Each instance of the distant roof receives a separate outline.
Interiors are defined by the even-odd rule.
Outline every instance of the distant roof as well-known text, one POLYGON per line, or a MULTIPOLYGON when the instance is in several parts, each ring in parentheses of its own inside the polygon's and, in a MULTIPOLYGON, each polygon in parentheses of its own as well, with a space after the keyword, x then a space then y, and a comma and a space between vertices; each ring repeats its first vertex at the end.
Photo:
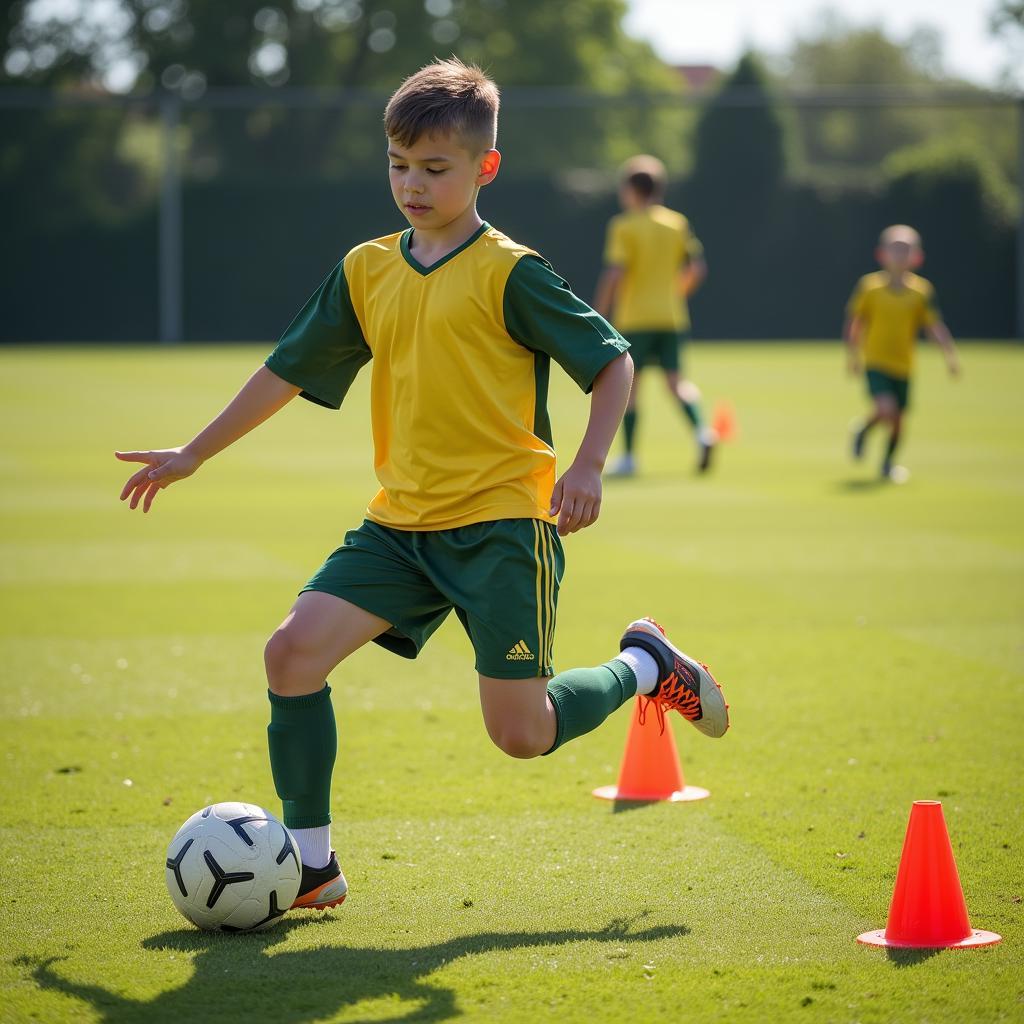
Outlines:
POLYGON ((711 87, 720 74, 719 69, 711 65, 697 64, 674 65, 674 70, 684 79, 691 91, 696 92, 701 92, 711 87))

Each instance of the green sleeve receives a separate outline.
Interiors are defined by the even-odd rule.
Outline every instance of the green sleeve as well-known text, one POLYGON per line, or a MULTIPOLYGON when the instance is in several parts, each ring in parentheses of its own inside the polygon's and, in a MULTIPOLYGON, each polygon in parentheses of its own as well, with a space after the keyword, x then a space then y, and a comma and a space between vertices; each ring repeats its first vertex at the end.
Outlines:
POLYGON ((302 397, 325 407, 338 409, 358 371, 372 357, 351 301, 342 261, 324 280, 290 324, 265 362, 268 369, 289 383, 302 389, 302 397))
POLYGON ((629 348, 628 343, 606 320, 573 293, 566 282, 557 275, 546 261, 534 256, 523 256, 510 275, 504 291, 503 310, 506 330, 516 342, 533 351, 544 353, 560 364, 583 391, 590 392, 595 377, 602 369, 629 348))

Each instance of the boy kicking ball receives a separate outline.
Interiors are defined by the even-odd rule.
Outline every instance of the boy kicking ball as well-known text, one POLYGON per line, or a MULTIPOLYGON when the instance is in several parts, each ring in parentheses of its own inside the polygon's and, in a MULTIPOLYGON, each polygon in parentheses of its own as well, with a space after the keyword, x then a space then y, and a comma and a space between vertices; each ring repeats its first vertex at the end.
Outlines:
POLYGON ((901 437, 903 418, 908 405, 910 381, 917 337, 923 328, 942 348, 950 375, 959 375, 960 366, 955 344, 935 305, 934 290, 929 282, 913 273, 924 260, 920 237, 914 229, 905 225, 893 225, 882 232, 875 256, 883 269, 861 277, 848 304, 844 335, 847 345, 849 373, 859 375, 863 366, 873 408, 868 417, 854 427, 852 439, 852 455, 859 460, 863 457, 868 434, 877 425, 883 423, 890 429, 881 469, 882 478, 897 483, 905 482, 909 475, 907 470, 893 461, 901 437))
POLYGON ((565 562, 560 538, 592 525, 600 513, 602 468, 626 404, 633 372, 627 342, 577 297, 541 257, 480 220, 477 193, 497 176, 497 87, 478 69, 453 59, 429 65, 405 81, 389 101, 385 116, 391 190, 410 228, 357 246, 331 271, 285 332, 270 356, 220 414, 187 445, 171 449, 117 453, 119 459, 146 464, 129 478, 120 496, 147 512, 161 489, 196 472, 205 462, 299 396, 337 410, 362 365, 371 361, 371 416, 379 489, 361 525, 350 531, 304 588, 264 650, 270 706, 269 755, 285 822, 297 838, 304 868, 296 907, 327 908, 343 901, 348 887, 331 844, 330 789, 338 739, 327 675, 369 641, 413 659, 453 608, 473 643, 484 724, 495 745, 514 758, 544 756, 591 730, 637 693, 654 701, 659 712, 675 709, 707 736, 722 737, 729 725, 721 690, 705 667, 678 650, 652 620, 639 619, 625 628, 618 655, 600 666, 555 673, 553 651, 557 594, 565 562), (592 397, 586 432, 571 466, 557 479, 545 397, 552 358, 592 397))

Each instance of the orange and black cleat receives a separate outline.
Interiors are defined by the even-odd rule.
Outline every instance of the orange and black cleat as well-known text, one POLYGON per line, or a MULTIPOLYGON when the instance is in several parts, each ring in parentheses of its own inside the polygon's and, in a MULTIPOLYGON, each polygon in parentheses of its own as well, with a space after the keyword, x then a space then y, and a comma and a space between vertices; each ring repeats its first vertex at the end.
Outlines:
POLYGON ((317 869, 303 865, 299 892, 292 905, 292 909, 306 909, 323 910, 339 905, 345 900, 347 893, 347 883, 334 852, 332 850, 329 862, 325 867, 317 869))
POLYGON ((719 685, 705 665, 687 656, 669 641, 663 628, 650 617, 631 622, 620 641, 620 651, 632 647, 640 648, 652 656, 659 667, 659 681, 654 691, 646 696, 649 702, 653 702, 660 721, 664 724, 664 712, 674 709, 706 736, 717 738, 723 737, 729 727, 728 706, 719 685))

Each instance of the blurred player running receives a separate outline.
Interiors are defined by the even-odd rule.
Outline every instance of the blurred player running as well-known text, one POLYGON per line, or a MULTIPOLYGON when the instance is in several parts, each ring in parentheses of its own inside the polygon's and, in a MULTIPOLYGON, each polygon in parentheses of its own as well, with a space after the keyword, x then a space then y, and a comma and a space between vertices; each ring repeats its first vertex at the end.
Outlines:
MULTIPOLYGON (((662 162, 651 156, 636 156, 623 167, 619 196, 624 212, 612 218, 608 226, 604 269, 597 287, 595 310, 612 320, 618 330, 628 338, 636 370, 655 363, 662 368, 668 388, 695 431, 698 444, 698 470, 708 470, 717 437, 703 421, 698 388, 681 373, 680 349, 691 331, 687 299, 702 283, 707 272, 702 245, 692 232, 687 217, 660 204, 666 184, 666 172, 662 162)), ((623 421, 624 453, 609 471, 610 475, 631 476, 637 471, 634 450, 638 414, 635 382, 623 421)))

